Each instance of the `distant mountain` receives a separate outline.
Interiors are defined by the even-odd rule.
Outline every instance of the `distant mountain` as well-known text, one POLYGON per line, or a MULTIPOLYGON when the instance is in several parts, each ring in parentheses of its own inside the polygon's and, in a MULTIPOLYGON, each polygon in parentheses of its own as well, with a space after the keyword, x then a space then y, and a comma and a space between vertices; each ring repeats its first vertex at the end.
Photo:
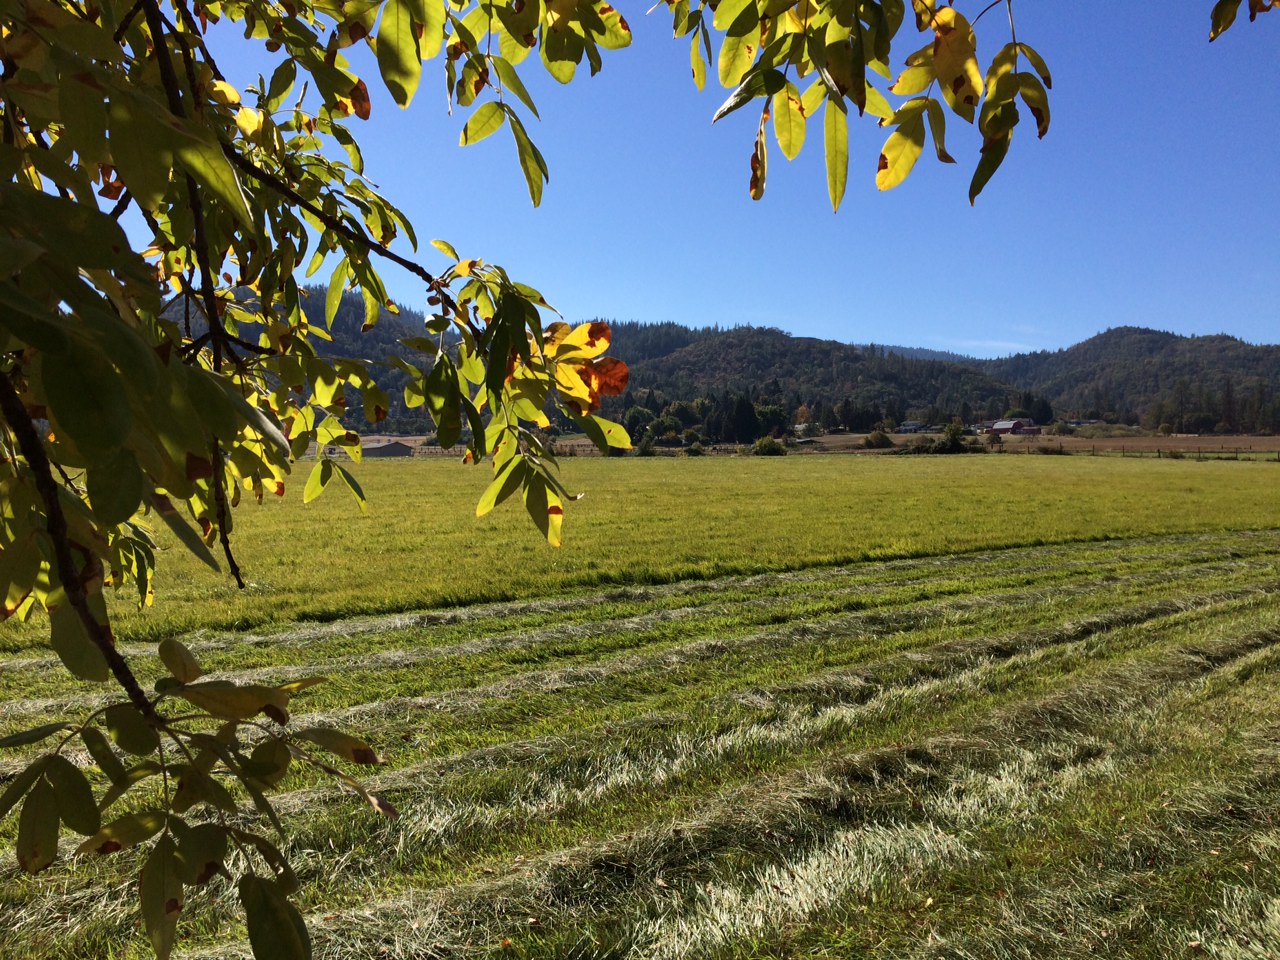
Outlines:
POLYGON ((1137 327, 1116 327, 1064 350, 1029 353, 991 360, 916 348, 849 344, 789 335, 774 328, 691 328, 669 323, 653 325, 616 323, 613 352, 632 367, 632 389, 656 389, 668 402, 723 392, 747 393, 759 402, 781 402, 785 406, 850 403, 871 405, 936 422, 937 416, 969 411, 975 417, 998 416, 1011 408, 1029 408, 1038 397, 1048 401, 1056 415, 1110 419, 1156 427, 1164 423, 1178 432, 1241 431, 1280 431, 1280 346, 1255 346, 1226 335, 1188 337, 1137 327))
POLYGON ((774 328, 749 327, 692 329, 675 324, 648 325, 626 322, 613 324, 614 338, 611 353, 630 365, 632 391, 648 389, 660 392, 666 400, 689 400, 713 394, 744 393, 759 402, 775 402, 791 407, 818 403, 832 406, 844 400, 857 405, 890 406, 900 411, 918 410, 922 418, 931 408, 940 416, 966 407, 977 416, 990 404, 1002 413, 1009 404, 1012 387, 971 366, 931 359, 916 359, 880 346, 857 347, 835 341, 793 336, 774 328))
POLYGON ((1024 354, 993 360, 974 360, 972 364, 995 378, 1047 397, 1058 411, 1097 415, 1114 414, 1121 419, 1145 418, 1153 426, 1165 421, 1177 430, 1200 431, 1217 429, 1276 430, 1280 425, 1277 396, 1280 391, 1280 346, 1256 346, 1227 335, 1186 336, 1129 326, 1115 327, 1067 349, 1024 354))

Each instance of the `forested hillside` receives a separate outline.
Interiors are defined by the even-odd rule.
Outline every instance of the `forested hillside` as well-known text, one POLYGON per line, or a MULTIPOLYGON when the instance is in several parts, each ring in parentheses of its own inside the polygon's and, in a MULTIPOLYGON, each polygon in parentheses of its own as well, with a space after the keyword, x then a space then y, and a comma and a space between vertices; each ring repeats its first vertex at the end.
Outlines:
MULTIPOLYGON (((907 347, 850 344, 790 335, 776 328, 705 326, 610 321, 615 336, 611 352, 631 367, 630 390, 607 404, 604 414, 626 423, 637 444, 647 437, 660 444, 747 442, 761 435, 786 433, 796 422, 813 424, 815 429, 865 431, 914 419, 935 425, 960 416, 966 423, 1018 413, 1044 423, 1056 417, 1099 419, 1187 433, 1280 431, 1280 347, 1251 345, 1225 335, 1188 337, 1136 327, 1117 327, 1064 350, 1029 353, 988 360, 907 347)), ((397 341, 422 334, 422 314, 402 307, 399 317, 384 312, 376 328, 362 334, 363 304, 350 293, 341 302, 328 341, 314 341, 322 355, 362 357, 380 363, 405 350, 397 341)), ((378 375, 391 399, 390 416, 378 428, 386 432, 429 433, 434 429, 424 411, 404 407, 404 374, 388 365, 378 375)), ((309 312, 317 319, 323 315, 324 290, 307 288, 309 312)), ((364 419, 354 394, 350 414, 353 424, 364 419)))
POLYGON ((854 429, 869 429, 876 421, 915 418, 935 422, 959 415, 967 420, 985 416, 996 417, 1025 399, 987 373, 952 363, 909 358, 881 347, 857 347, 833 341, 792 336, 778 329, 752 327, 691 329, 668 323, 656 328, 634 323, 615 323, 614 353, 630 365, 632 396, 652 390, 668 403, 741 394, 758 404, 777 405, 791 412, 805 406, 816 420, 823 419, 854 429), (876 411, 872 417, 850 416, 855 410, 876 411))
POLYGON ((1018 355, 1000 359, 972 362, 995 378, 1048 397, 1058 411, 1139 423, 1155 428, 1164 423, 1177 432, 1273 432, 1280 429, 1280 347, 1252 345, 1226 335, 1189 337, 1128 326, 1115 328, 1066 349, 1018 355))

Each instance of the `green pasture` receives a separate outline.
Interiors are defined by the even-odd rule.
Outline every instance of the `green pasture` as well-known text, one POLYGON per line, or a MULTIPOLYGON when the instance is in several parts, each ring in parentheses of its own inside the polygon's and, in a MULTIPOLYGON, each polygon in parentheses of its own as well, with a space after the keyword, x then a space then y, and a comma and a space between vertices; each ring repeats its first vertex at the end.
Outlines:
MULTIPOLYGON (((478 521, 472 510, 489 479, 488 467, 464 467, 452 461, 368 462, 352 467, 370 498, 366 513, 338 486, 307 506, 299 494, 311 464, 298 464, 298 476, 285 498, 243 504, 235 511, 237 555, 249 586, 243 592, 193 559, 163 530, 156 606, 139 614, 125 591, 115 609, 117 635, 124 639, 149 639, 201 629, 228 629, 545 595, 607 584, 638 584, 995 548, 1166 533, 1280 527, 1280 463, 1153 461, 1073 457, 878 458, 809 456, 783 458, 565 459, 562 473, 569 488, 586 494, 567 508, 564 548, 551 550, 514 500, 478 521)), ((1 628, 0 650, 43 642, 39 629, 1 628)))
MULTIPOLYGON (((302 773, 284 782, 278 803, 303 885, 300 901, 321 958, 822 958, 1263 957, 1280 954, 1280 502, 1276 464, 1032 457, 568 460, 567 481, 589 495, 570 509, 565 549, 553 552, 514 508, 476 522, 469 507, 485 484, 481 472, 435 462, 362 465, 369 514, 338 498, 240 509, 240 558, 254 587, 240 595, 171 550, 155 610, 120 616, 121 636, 146 681, 159 672, 145 639, 175 630, 217 676, 278 682, 318 673, 331 678, 295 700, 295 722, 330 724, 364 734, 388 759, 365 779, 403 813, 386 822, 324 780, 302 773)), ((0 866, 0 957, 93 958, 145 957, 129 885, 137 862, 126 856, 65 862, 36 879, 0 866)), ((8 628, 0 668, 0 735, 67 714, 102 692, 67 679, 31 628, 8 628)), ((188 958, 246 956, 233 891, 218 880, 190 897, 181 926, 188 958)), ((35 747, 0 756, 2 781, 35 747)))

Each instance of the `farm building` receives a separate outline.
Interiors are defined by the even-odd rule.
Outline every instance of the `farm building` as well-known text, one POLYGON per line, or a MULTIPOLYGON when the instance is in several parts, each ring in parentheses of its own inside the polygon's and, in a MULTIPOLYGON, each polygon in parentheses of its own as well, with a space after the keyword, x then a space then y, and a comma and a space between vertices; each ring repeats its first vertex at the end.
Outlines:
POLYGON ((1039 435, 1041 430, 1033 421, 1024 419, 997 420, 986 432, 990 434, 1003 435, 1009 434, 1018 435, 1039 435))
POLYGON ((402 441, 385 441, 383 442, 373 442, 362 445, 362 457, 413 457, 413 449, 410 445, 402 441))

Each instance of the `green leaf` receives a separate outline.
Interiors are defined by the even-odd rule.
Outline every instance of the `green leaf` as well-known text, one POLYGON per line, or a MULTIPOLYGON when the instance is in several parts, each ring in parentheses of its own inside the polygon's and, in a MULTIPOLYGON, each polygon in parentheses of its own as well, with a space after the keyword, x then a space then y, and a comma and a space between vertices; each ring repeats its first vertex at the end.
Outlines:
POLYGON ((182 683, 190 683, 204 675, 204 671, 186 646, 175 638, 165 638, 158 646, 158 654, 162 662, 173 677, 182 683))
POLYGON ((318 461, 311 471, 304 489, 303 504, 309 503, 319 497, 331 479, 333 472, 333 462, 325 458, 318 461))
POLYGON ((151 496, 152 505, 162 520, 189 551, 216 572, 220 572, 220 566, 202 539, 177 511, 167 497, 153 492, 151 496))
POLYGON ((484 516, 522 486, 527 475, 527 469, 523 455, 517 454, 502 465, 478 502, 476 509, 477 518, 484 516))
POLYGON ((456 262, 461 259, 453 245, 441 239, 434 239, 429 242, 433 247, 443 254, 456 262))
MULTIPOLYGON (((8 282, 0 282, 0 305, 5 308, 0 314, 0 329, 6 329, 14 336, 44 352, 57 354, 64 353, 69 349, 70 340, 49 309, 15 288, 8 282)), ((0 207, 0 214, 11 216, 16 212, 0 207)))
POLYGON ((367 509, 367 499, 361 486, 352 474, 340 464, 335 463, 334 467, 342 481, 351 492, 363 512, 367 509))
POLYGON ((0 739, 0 748, 7 748, 32 744, 39 742, 54 734, 64 730, 73 729, 73 724, 61 722, 42 725, 22 732, 11 734, 0 739))
POLYGON ((133 421, 123 379, 101 352, 73 340, 66 355, 41 354, 40 373, 55 434, 65 433, 82 453, 92 461, 104 458, 123 447, 128 437, 133 421))
POLYGON ((895 111, 886 98, 874 87, 868 83, 864 86, 866 90, 866 100, 865 113, 881 119, 888 120, 892 119, 895 111))
POLYGON ((531 199, 535 207, 540 205, 544 184, 550 179, 545 161, 535 145, 531 141, 523 125, 511 110, 507 108, 511 128, 517 148, 519 162, 525 177, 531 199))
POLYGON ((195 121, 188 121, 175 137, 174 157, 195 179, 207 191, 221 201, 224 207, 246 227, 253 228, 253 216, 237 173, 228 160, 216 135, 206 128, 191 128, 195 121))
POLYGON ((602 453, 607 452, 608 448, 630 449, 632 445, 626 429, 619 424, 595 415, 579 416, 574 415, 574 421, 602 453))
POLYGON ((467 146, 481 141, 499 130, 505 122, 506 114, 501 104, 491 101, 483 104, 478 108, 465 125, 460 136, 459 146, 467 146))
POLYGON ((40 777, 27 795, 20 814, 16 846, 17 861, 21 869, 30 874, 40 873, 56 859, 59 831, 59 799, 55 789, 45 777, 40 777))
POLYGON ((105 736, 96 727, 85 727, 80 730, 80 735, 90 755, 103 773, 112 783, 116 783, 123 779, 125 775, 124 767, 110 746, 105 736))
POLYGON ((162 773, 164 769, 156 760, 143 760, 122 773, 119 777, 114 779, 112 785, 103 795, 98 804, 99 812, 103 813, 130 790, 136 784, 144 780, 162 773))
POLYGON ((1048 131, 1050 123, 1050 113, 1047 93, 1045 88, 1036 76, 1024 71, 1017 74, 1020 95, 1035 119, 1037 126, 1037 136, 1042 139, 1048 131))
POLYGON ((227 855, 228 839, 227 828, 215 823, 203 823, 178 832, 178 870, 183 883, 190 885, 202 885, 215 875, 227 875, 224 863, 227 855))
POLYGON ((353 763, 369 765, 379 765, 384 762, 364 740, 343 732, 325 728, 311 727, 296 731, 294 736, 317 744, 326 750, 353 763))
POLYGON ((929 98, 926 102, 926 114, 930 131, 939 161, 945 163, 955 163, 954 158, 945 150, 945 114, 940 103, 929 98))
POLYGON ((829 195, 834 212, 838 210, 845 192, 847 182, 849 143, 847 113, 838 109, 828 100, 824 115, 824 140, 826 160, 826 170, 829 195))
POLYGON ((301 915, 280 889, 276 881, 251 875, 241 877, 238 886, 239 896, 245 911, 250 942, 255 960, 309 960, 311 953, 310 939, 301 915))
MULTIPOLYGON (((755 12, 756 0, 720 0, 719 4, 715 7, 713 25, 717 31, 725 32, 729 30, 736 20, 750 9, 755 12)), ((755 14, 758 20, 758 13, 755 14)))
POLYGON ((511 62, 502 57, 491 57, 490 62, 495 69, 503 88, 515 94, 537 119, 539 114, 532 98, 511 62))
POLYGON ((691 39, 690 52, 691 70, 694 83, 697 91, 705 90, 707 65, 700 49, 700 34, 695 31, 691 39))
POLYGON ((50 760, 45 770, 45 777, 54 788, 57 794, 60 820, 71 830, 85 836, 91 835, 98 831, 101 825, 99 811, 89 784, 82 771, 64 757, 55 754, 50 760))
POLYGON ((424 27, 418 43, 422 61, 428 61, 435 58, 442 48, 447 13, 445 5, 434 0, 414 0, 414 19, 424 27))
POLYGON ((344 257, 338 264, 331 275, 327 289, 325 310, 326 328, 331 329, 344 292, 346 288, 348 279, 348 260, 344 257))
POLYGON ((50 598, 57 605, 51 607, 49 613, 51 644, 66 668, 79 679, 91 682, 104 682, 110 678, 110 672, 103 654, 90 638, 79 615, 66 598, 60 587, 56 593, 57 599, 50 598))
POLYGON ((969 198, 972 205, 987 183, 1001 164, 1008 152, 1012 136, 1012 128, 1003 135, 986 143, 982 149, 981 158, 971 181, 969 193, 969 198))
POLYGON ((131 703, 122 703, 108 708, 104 714, 104 723, 115 743, 125 752, 138 756, 144 756, 153 753, 159 746, 160 741, 158 732, 131 703))
POLYGON ((279 65, 272 74, 266 93, 266 100, 263 106, 268 113, 273 113, 279 110, 294 84, 296 77, 296 62, 290 58, 286 58, 279 65))
MULTIPOLYGON (((718 58, 718 74, 721 85, 727 88, 739 83, 755 61, 759 45, 758 17, 756 20, 756 29, 737 33, 731 32, 724 37, 718 58)), ((754 4, 748 11, 754 13, 754 4)))
MULTIPOLYGON (((1018 48, 1027 58, 1047 89, 1052 89, 1052 78, 1048 67, 1043 57, 1028 44, 1019 42, 1018 48)), ((1225 2, 1238 6, 1239 0, 1225 0, 1225 2)))
POLYGON ((412 8, 419 5, 409 0, 387 0, 379 26, 376 42, 376 55, 380 73, 389 92, 400 107, 407 107, 417 90, 422 72, 422 58, 419 48, 418 32, 412 16, 412 8))
POLYGON ((138 509, 146 493, 146 480, 135 456, 129 450, 121 450, 101 461, 90 465, 86 473, 86 482, 90 503, 94 513, 105 526, 114 526, 130 519, 138 509))
POLYGON ((0 798, 0 819, 4 818, 9 812, 27 793, 43 772, 49 761, 49 756, 43 756, 34 761, 20 772, 9 782, 0 798))
POLYGON ((91 74, 83 78, 64 75, 59 80, 59 110, 64 127, 64 135, 83 160, 99 162, 108 157, 106 136, 107 120, 106 104, 100 90, 93 90, 91 74))
POLYGON ((757 97, 772 96, 785 89, 787 82, 783 73, 775 68, 767 70, 751 72, 730 95, 713 116, 713 124, 757 97))
POLYGON ((104 826, 93 836, 83 842, 76 850, 77 855, 91 854, 105 855, 133 847, 147 840, 159 832, 166 820, 166 814, 159 810, 146 810, 126 815, 104 826))
POLYGON ((184 906, 183 884, 179 871, 177 848, 171 836, 165 835, 160 838, 151 851, 141 871, 139 885, 142 916, 152 948, 158 960, 167 960, 171 953, 175 940, 178 917, 184 906))
POLYGON ((197 804, 204 803, 227 813, 236 813, 238 808, 234 797, 214 777, 194 765, 184 764, 171 769, 171 777, 176 776, 178 785, 172 796, 171 807, 174 813, 181 815, 197 804))
POLYGON ((149 210, 157 207, 168 188, 173 160, 171 149, 162 143, 155 130, 156 124, 147 121, 145 106, 139 102, 142 98, 111 97, 108 107, 111 159, 139 206, 149 210))
POLYGON ((788 81, 784 89, 774 95, 772 103, 772 114, 775 136, 784 156, 789 160, 794 160, 803 147, 806 131, 806 121, 798 88, 788 81))
POLYGON ((257 684, 235 684, 229 681, 217 680, 183 686, 175 693, 199 709, 219 718, 229 720, 246 720, 262 712, 281 723, 280 717, 288 707, 289 695, 280 689, 257 684))

